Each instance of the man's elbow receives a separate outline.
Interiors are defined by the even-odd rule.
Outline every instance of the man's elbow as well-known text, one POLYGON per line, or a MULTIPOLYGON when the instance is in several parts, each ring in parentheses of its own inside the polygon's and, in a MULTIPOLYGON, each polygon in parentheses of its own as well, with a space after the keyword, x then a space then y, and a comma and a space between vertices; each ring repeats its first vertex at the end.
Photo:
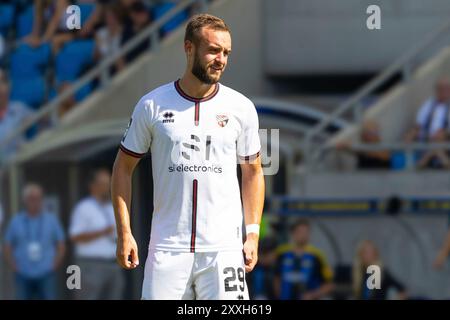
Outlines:
POLYGON ((263 170, 261 165, 247 165, 243 171, 242 169, 242 174, 244 178, 251 178, 249 179, 256 178, 263 178, 264 175, 263 170))

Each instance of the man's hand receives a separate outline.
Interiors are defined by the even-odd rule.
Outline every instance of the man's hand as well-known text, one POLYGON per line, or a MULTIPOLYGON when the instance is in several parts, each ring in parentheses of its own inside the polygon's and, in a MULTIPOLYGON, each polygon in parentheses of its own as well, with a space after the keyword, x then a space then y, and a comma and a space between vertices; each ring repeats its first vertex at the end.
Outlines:
POLYGON ((136 268, 139 265, 138 250, 136 242, 132 234, 127 234, 118 238, 117 243, 117 248, 116 255, 118 264, 123 268, 129 270, 136 268), (131 258, 131 261, 128 259, 131 258))
POLYGON ((37 36, 33 35, 29 35, 23 39, 24 42, 32 47, 37 47, 41 45, 41 39, 37 36))
POLYGON ((255 233, 249 233, 246 240, 244 244, 244 248, 243 248, 245 260, 245 271, 247 272, 251 272, 255 266, 257 262, 258 258, 258 235, 255 233))

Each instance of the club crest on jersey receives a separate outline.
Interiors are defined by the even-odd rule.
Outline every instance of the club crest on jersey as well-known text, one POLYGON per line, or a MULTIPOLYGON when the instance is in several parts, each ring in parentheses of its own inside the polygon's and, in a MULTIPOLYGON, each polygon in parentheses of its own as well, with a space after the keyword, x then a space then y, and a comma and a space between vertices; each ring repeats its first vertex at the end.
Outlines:
POLYGON ((216 119, 218 124, 220 127, 224 127, 228 122, 229 119, 227 115, 218 115, 220 114, 216 115, 216 119))
POLYGON ((163 118, 162 122, 165 123, 172 123, 174 122, 174 118, 175 114, 174 113, 170 111, 165 111, 167 112, 164 112, 162 116, 163 118))

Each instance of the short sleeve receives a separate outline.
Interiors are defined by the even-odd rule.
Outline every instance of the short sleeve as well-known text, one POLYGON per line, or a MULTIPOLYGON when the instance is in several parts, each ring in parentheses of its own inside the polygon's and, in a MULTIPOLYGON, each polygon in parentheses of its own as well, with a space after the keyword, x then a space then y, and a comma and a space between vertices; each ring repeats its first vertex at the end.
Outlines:
POLYGON ((317 257, 319 265, 319 272, 321 277, 324 282, 328 282, 332 281, 333 277, 333 272, 325 257, 321 252, 317 252, 317 257))
POLYGON ((427 100, 420 108, 416 116, 416 124, 420 126, 424 126, 426 121, 427 121, 427 118, 432 101, 431 100, 427 100))
POLYGON ((441 104, 435 112, 436 112, 431 122, 430 126, 430 130, 431 134, 435 134, 438 130, 446 129, 446 125, 447 121, 446 117, 448 117, 447 110, 447 106, 443 104, 441 104))
POLYGON ((136 106, 123 137, 120 145, 120 149, 127 154, 139 158, 145 155, 149 150, 151 142, 151 135, 150 120, 152 112, 151 112, 153 105, 153 101, 148 99, 141 99, 136 106))
POLYGON ((89 229, 89 220, 84 215, 85 210, 83 210, 83 205, 77 205, 74 210, 71 217, 71 221, 69 229, 69 233, 71 237, 76 236, 82 233, 87 232, 85 231, 89 229))
POLYGON ((250 102, 246 115, 242 122, 242 129, 239 135, 237 143, 237 153, 239 157, 244 160, 248 160, 252 158, 256 158, 259 154, 261 147, 259 135, 259 125, 258 116, 254 104, 250 102))
POLYGON ((17 229, 17 227, 18 219, 16 215, 11 221, 8 226, 6 230, 4 240, 6 245, 13 245, 14 242, 16 237, 17 229))

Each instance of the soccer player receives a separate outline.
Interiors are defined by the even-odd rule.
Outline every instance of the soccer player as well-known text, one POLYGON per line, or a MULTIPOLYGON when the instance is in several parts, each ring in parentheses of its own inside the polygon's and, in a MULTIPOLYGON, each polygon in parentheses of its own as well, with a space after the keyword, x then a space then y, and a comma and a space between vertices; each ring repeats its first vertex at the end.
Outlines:
POLYGON ((322 299, 330 295, 334 289, 332 270, 321 251, 310 244, 310 222, 304 219, 300 219, 291 226, 291 237, 292 243, 281 246, 278 250, 278 258, 276 274, 274 284, 274 288, 278 297, 283 300, 313 300, 322 299))
POLYGON ((130 227, 130 206, 132 173, 140 158, 150 149, 152 156, 152 166, 154 189, 154 208, 148 256, 145 266, 142 294, 142 299, 249 299, 244 272, 250 272, 257 262, 259 227, 264 203, 264 181, 260 158, 260 147, 258 118, 254 104, 243 95, 219 82, 231 52, 231 35, 228 27, 223 20, 208 14, 192 16, 186 27, 184 46, 187 59, 187 67, 181 79, 161 86, 143 96, 137 104, 123 138, 114 164, 112 182, 112 195, 118 231, 117 258, 119 264, 126 269, 134 269, 138 264, 138 249, 130 227), (242 170, 242 204, 237 173, 237 158, 242 170), (243 244, 243 217, 246 226, 245 240, 243 244))

